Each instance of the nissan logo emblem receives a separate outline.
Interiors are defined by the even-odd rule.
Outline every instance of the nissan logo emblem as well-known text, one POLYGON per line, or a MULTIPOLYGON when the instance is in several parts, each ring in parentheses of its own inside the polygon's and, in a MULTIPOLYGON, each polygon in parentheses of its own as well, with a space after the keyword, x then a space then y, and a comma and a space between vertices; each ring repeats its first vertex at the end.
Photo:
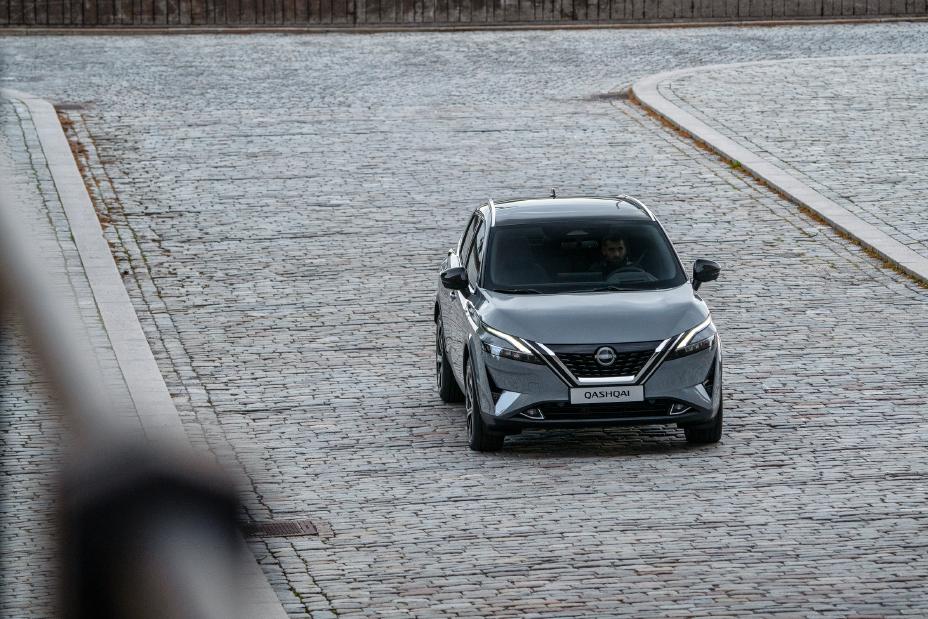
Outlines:
POLYGON ((610 366, 616 361, 616 353, 611 347, 603 346, 595 351, 594 356, 595 360, 602 366, 610 366))

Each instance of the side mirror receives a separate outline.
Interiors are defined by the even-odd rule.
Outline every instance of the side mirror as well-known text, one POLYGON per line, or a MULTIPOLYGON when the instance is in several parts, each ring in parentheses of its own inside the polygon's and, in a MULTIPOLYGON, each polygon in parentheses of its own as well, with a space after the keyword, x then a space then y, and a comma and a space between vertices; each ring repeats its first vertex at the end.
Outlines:
POLYGON ((468 281, 465 268, 461 267, 453 267, 441 272, 440 277, 441 283, 446 289, 453 290, 465 290, 468 286, 468 281))
POLYGON ((702 283, 712 281, 717 279, 720 272, 720 268, 719 264, 713 261, 704 259, 698 259, 694 262, 693 271, 693 289, 697 291, 702 283))

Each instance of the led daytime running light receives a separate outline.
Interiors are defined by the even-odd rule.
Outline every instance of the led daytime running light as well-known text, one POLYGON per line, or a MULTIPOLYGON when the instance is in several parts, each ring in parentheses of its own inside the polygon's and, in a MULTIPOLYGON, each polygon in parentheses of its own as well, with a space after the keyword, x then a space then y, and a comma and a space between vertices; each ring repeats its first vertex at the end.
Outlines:
POLYGON ((696 335, 711 324, 711 315, 695 327, 689 330, 676 347, 676 350, 679 351, 686 347, 693 338, 696 335))
POLYGON ((488 333, 509 343, 515 347, 518 351, 528 355, 533 355, 535 354, 516 338, 492 328, 482 323, 482 328, 488 333))

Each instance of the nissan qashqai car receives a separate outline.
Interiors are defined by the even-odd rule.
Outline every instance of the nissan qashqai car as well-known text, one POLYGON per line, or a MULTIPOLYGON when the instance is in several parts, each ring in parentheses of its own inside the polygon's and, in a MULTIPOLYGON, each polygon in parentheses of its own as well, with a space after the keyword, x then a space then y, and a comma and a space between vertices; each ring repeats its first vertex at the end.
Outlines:
POLYGON ((435 353, 438 393, 444 402, 465 402, 468 445, 477 451, 495 451, 503 447, 505 436, 527 429, 596 427, 619 425, 674 424, 683 429, 689 443, 705 444, 720 441, 723 420, 721 343, 706 304, 696 292, 701 283, 717 279, 721 267, 709 260, 696 260, 690 281, 663 227, 645 205, 630 196, 613 198, 556 198, 487 202, 472 214, 462 237, 442 261, 434 312, 436 339, 435 353))

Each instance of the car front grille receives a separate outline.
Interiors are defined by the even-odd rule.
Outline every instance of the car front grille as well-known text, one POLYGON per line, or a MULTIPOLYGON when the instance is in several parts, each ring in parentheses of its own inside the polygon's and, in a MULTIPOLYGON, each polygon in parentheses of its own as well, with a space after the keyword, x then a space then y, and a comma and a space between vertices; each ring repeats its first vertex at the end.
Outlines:
POLYGON ((549 347, 569 371, 577 378, 602 378, 624 376, 634 376, 639 373, 654 353, 657 346, 661 342, 643 342, 631 344, 577 345, 549 345, 549 347), (597 362, 594 353, 603 346, 609 346, 616 352, 616 360, 610 365, 604 366, 597 362))

